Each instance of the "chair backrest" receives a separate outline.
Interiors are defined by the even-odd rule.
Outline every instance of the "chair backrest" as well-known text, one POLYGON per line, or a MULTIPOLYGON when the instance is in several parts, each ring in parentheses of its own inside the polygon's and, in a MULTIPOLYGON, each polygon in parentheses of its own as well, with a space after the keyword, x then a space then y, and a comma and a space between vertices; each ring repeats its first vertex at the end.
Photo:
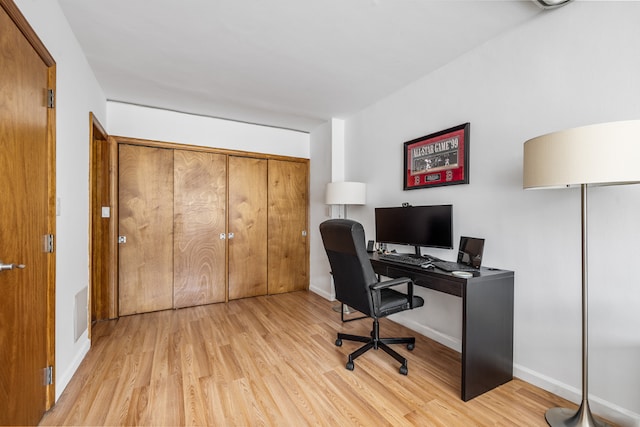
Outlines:
POLYGON ((331 219, 320 224, 320 230, 323 242, 331 267, 337 300, 369 316, 374 316, 373 305, 369 286, 378 282, 366 250, 364 229, 361 224, 355 221, 344 219, 331 219))

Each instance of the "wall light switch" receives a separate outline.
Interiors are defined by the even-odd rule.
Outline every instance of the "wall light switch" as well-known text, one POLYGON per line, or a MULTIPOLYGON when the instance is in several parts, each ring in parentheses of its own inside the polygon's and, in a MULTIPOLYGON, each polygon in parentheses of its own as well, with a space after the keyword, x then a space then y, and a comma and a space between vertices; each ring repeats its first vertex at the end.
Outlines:
POLYGON ((102 218, 110 218, 110 207, 104 207, 103 205, 102 210, 102 215, 101 213, 102 218))

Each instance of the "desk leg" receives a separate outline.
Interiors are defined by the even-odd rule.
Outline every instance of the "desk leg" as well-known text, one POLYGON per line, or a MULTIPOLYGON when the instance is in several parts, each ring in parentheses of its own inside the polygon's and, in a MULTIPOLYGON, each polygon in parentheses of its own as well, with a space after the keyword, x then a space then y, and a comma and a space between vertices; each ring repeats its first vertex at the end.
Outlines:
POLYGON ((511 380, 513 373, 513 300, 514 296, 513 285, 513 277, 494 280, 473 280, 464 288, 463 301, 462 379, 461 395, 462 401, 467 401, 479 395, 511 380))

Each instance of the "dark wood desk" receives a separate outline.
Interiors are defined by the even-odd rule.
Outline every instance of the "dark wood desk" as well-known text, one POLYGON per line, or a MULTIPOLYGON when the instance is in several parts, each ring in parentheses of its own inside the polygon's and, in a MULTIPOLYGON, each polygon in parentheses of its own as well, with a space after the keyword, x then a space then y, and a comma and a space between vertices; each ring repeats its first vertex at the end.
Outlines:
POLYGON ((376 273, 390 278, 409 277, 414 281, 415 285, 456 296, 462 298, 462 354, 461 399, 467 401, 479 395, 511 380, 513 373, 513 331, 514 301, 514 273, 510 271, 483 268, 472 278, 461 278, 437 269, 428 269, 382 260, 374 252, 371 256, 371 262, 376 273))

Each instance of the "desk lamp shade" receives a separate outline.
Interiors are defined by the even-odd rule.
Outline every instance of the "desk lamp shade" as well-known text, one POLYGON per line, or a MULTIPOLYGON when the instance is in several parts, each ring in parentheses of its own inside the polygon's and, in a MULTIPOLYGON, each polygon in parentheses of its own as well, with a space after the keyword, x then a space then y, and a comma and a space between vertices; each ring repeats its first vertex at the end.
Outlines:
POLYGON ((327 184, 326 191, 326 204, 331 205, 364 205, 366 201, 366 184, 358 182, 332 182, 327 184))
POLYGON ((606 185, 640 183, 640 120, 606 123, 570 129, 545 135, 529 140, 524 144, 523 183, 524 188, 565 187, 580 186, 581 190, 582 299, 582 400, 578 411, 562 408, 551 408, 546 412, 545 417, 549 425, 567 427, 586 427, 606 425, 593 417, 589 408, 588 395, 588 289, 587 198, 587 186, 592 185, 606 185))

